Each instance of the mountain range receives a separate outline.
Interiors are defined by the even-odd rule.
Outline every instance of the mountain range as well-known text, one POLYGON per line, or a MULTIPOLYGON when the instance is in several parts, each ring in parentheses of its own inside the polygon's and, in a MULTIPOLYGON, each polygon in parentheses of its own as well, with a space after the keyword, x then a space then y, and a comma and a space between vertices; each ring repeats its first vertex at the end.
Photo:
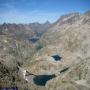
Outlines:
POLYGON ((20 90, 90 90, 90 40, 90 11, 88 11, 83 14, 77 13, 79 12, 74 13, 70 13, 65 15, 63 15, 54 23, 47 22, 43 24, 37 23, 39 22, 34 23, 24 24, 9 24, 5 23, 1 25, 0 26, 0 85, 1 87, 6 86, 13 86, 17 85, 19 89, 20 90), (41 83, 39 80, 45 81, 41 79, 45 77, 39 77, 41 76, 50 76, 54 75, 54 78, 48 80, 45 86, 39 86, 34 83, 35 82, 33 78, 35 74, 38 78, 37 83, 41 83), (21 79, 19 72, 18 67, 22 68, 33 74, 27 76, 29 80, 25 81, 23 77, 21 79), (34 43, 30 41, 34 37, 39 39, 34 43), (55 60, 55 58, 58 59, 59 57, 59 60, 55 60))

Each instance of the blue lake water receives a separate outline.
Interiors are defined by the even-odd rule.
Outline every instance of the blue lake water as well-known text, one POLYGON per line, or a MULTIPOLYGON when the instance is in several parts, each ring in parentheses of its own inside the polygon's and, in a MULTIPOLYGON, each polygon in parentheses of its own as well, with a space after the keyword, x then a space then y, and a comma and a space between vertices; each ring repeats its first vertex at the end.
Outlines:
POLYGON ((53 73, 53 75, 38 75, 34 78, 34 82, 36 85, 45 86, 45 84, 46 84, 48 80, 55 78, 56 77, 53 73))
POLYGON ((51 57, 53 57, 55 61, 59 61, 63 58, 58 55, 54 55, 51 57))
POLYGON ((36 38, 32 38, 28 40, 31 41, 33 43, 35 43, 40 39, 36 38))

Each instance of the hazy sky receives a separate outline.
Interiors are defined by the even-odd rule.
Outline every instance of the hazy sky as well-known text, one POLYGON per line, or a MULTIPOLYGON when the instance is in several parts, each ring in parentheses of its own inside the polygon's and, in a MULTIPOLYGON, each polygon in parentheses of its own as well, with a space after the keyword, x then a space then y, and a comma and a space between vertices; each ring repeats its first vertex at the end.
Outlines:
POLYGON ((40 22, 42 23, 48 20, 52 22, 56 21, 60 16, 61 15, 67 13, 74 12, 78 12, 82 13, 88 10, 90 10, 90 0, 0 0, 0 23, 6 22, 11 23, 25 23, 36 22, 40 22))

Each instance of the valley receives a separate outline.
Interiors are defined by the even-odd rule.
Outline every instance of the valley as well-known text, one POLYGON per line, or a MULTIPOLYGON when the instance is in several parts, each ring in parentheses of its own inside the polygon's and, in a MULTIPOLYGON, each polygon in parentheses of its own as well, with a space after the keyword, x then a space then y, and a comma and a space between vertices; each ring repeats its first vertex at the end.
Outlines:
POLYGON ((34 23, 24 24, 13 24, 5 23, 0 25, 0 87, 4 87, 5 86, 9 87, 16 86, 21 90, 90 90, 90 10, 82 14, 78 13, 71 13, 64 15, 61 16, 56 22, 52 23, 48 21, 43 24, 38 23, 38 22, 34 23))

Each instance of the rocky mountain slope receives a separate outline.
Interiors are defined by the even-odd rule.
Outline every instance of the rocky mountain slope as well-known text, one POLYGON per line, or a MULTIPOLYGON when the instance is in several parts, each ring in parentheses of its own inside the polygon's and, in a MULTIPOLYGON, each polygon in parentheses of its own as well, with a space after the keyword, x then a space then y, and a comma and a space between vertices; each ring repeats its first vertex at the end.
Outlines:
POLYGON ((83 14, 75 13, 73 13, 62 16, 61 17, 56 23, 54 23, 52 27, 41 37, 40 42, 44 47, 43 49, 42 49, 38 52, 35 60, 36 65, 35 67, 35 63, 31 68, 35 69, 34 70, 34 72, 45 73, 45 74, 48 73, 48 74, 53 73, 51 74, 56 73, 57 76, 58 77, 50 81, 49 80, 45 87, 49 90, 85 90, 90 90, 90 77, 89 79, 90 71, 90 55, 89 57, 90 51, 90 11, 87 12, 83 14), (62 57, 63 58, 59 61, 58 62, 53 60, 52 57, 52 55, 58 55, 62 57), (70 67, 68 68, 70 69, 64 72, 66 73, 60 74, 57 72, 64 68, 66 67, 70 67), (86 82, 83 84, 81 83, 86 82), (38 66, 38 70, 37 68, 38 66), (77 83, 78 82, 80 83, 77 83))
MULTIPOLYGON (((37 43, 33 44, 29 42, 28 43, 26 39, 29 37, 32 37, 33 35, 38 36, 36 35, 38 24, 32 24, 31 26, 23 25, 15 25, 15 27, 11 28, 12 25, 8 26, 7 25, 8 29, 7 29, 5 24, 5 29, 3 29, 1 25, 0 28, 0 68, 0 86, 15 86, 15 85, 19 87, 19 90, 90 90, 90 41, 90 11, 87 12, 83 14, 76 13, 72 13, 65 15, 61 16, 59 20, 52 25, 52 26, 47 28, 48 32, 45 28, 46 31, 40 38, 37 43), (7 82, 4 84, 5 80, 7 82)), ((40 33, 41 31, 41 26, 40 28, 40 33)))
MULTIPOLYGON (((31 62, 34 55, 40 48, 43 48, 38 44, 34 44, 28 40, 30 39, 34 36, 38 35, 37 34, 31 27, 29 24, 9 24, 3 23, 5 24, 0 25, 0 87, 11 87, 16 86, 20 89, 18 90, 23 90, 28 87, 29 88, 28 84, 26 82, 23 78, 20 78, 19 73, 18 66, 22 67, 23 65, 29 63, 27 62, 31 62), (23 87, 22 85, 23 83, 23 87)), ((41 34, 41 31, 37 31, 40 32, 41 34)), ((48 26, 45 27, 48 28, 48 26)))

